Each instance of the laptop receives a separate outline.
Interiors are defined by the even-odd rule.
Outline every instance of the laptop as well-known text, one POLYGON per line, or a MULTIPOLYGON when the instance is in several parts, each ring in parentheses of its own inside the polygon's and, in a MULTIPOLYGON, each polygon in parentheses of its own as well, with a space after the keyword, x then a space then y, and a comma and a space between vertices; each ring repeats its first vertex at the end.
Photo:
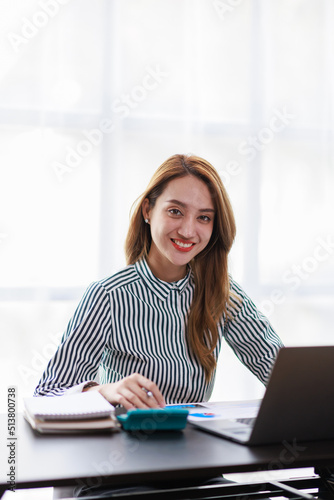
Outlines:
POLYGON ((247 419, 210 419, 203 421, 191 422, 196 428, 247 445, 257 445, 281 443, 285 441, 308 441, 328 439, 334 439, 334 346, 309 346, 305 347, 281 347, 272 370, 267 387, 256 417, 247 419))

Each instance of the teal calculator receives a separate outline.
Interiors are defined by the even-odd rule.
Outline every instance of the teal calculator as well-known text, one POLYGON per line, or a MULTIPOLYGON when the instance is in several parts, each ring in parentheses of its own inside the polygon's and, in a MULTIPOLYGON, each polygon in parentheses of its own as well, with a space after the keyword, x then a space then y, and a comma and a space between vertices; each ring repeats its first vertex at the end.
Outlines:
POLYGON ((181 408, 165 408, 161 409, 137 409, 129 410, 125 413, 117 415, 117 419, 121 424, 124 430, 131 431, 153 432, 159 430, 180 430, 184 429, 187 423, 188 410, 181 408))

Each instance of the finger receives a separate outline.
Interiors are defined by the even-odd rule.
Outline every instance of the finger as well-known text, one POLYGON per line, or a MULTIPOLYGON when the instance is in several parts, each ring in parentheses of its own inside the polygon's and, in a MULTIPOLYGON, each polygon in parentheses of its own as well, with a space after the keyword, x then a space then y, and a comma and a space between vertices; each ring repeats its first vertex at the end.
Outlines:
POLYGON ((103 396, 110 402, 115 406, 119 405, 123 406, 127 410, 136 408, 138 403, 140 403, 136 396, 131 389, 128 389, 126 384, 125 384, 123 379, 121 381, 114 383, 102 385, 100 391, 103 396))
POLYGON ((142 389, 145 395, 145 401, 148 402, 153 401, 159 406, 157 407, 164 408, 165 406, 165 402, 164 398, 158 388, 155 386, 148 385, 147 387, 143 387, 142 389))
POLYGON ((139 385, 136 386, 132 388, 132 389, 136 399, 131 399, 131 401, 136 401, 136 405, 141 408, 160 408, 160 406, 158 402, 154 396, 152 392, 145 389, 139 385))
POLYGON ((139 408, 157 408, 161 407, 157 398, 155 394, 162 399, 162 404, 164 404, 164 401, 160 392, 156 385, 151 381, 143 376, 139 374, 133 374, 123 381, 124 382, 122 390, 124 395, 124 389, 127 389, 133 393, 133 395, 127 394, 127 397, 131 402, 133 404, 139 408), (147 389, 144 385, 148 387, 147 389))
POLYGON ((155 404, 150 399, 149 403, 142 399, 140 392, 138 397, 136 393, 136 389, 130 390, 123 388, 122 392, 119 398, 119 402, 128 410, 137 408, 142 409, 159 408, 156 402, 155 404))
POLYGON ((155 383, 151 381, 145 377, 138 375, 138 382, 139 386, 144 394, 140 395, 136 390, 137 395, 147 404, 152 407, 154 407, 149 403, 154 401, 159 407, 165 407, 165 401, 163 396, 155 383))

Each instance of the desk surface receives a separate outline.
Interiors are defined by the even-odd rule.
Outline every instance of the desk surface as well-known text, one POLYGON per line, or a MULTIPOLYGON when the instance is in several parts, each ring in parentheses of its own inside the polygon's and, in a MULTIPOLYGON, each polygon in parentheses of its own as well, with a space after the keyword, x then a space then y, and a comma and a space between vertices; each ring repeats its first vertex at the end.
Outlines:
MULTIPOLYGON (((327 441, 308 443, 283 443, 275 446, 247 447, 205 433, 194 428, 190 424, 183 432, 160 432, 152 434, 131 435, 123 431, 111 434, 102 434, 59 436, 36 435, 20 414, 18 421, 16 449, 16 487, 34 487, 89 484, 108 482, 114 484, 128 484, 140 481, 181 479, 207 477, 224 473, 260 470, 275 470, 283 468, 334 466, 334 441, 327 441)), ((9 469, 7 440, 5 433, 1 430, 0 469, 0 488, 7 484, 7 474, 9 469)), ((0 429, 6 429, 5 415, 0 415, 0 429)))

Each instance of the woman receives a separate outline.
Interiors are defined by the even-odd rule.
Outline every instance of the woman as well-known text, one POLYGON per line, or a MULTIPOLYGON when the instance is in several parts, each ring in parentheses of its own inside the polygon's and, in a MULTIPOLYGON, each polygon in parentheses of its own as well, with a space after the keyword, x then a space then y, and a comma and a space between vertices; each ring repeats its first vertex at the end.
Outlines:
POLYGON ((282 344, 266 318, 258 311, 252 302, 228 274, 228 257, 235 235, 235 222, 228 196, 217 172, 207 161, 195 156, 174 155, 160 166, 137 204, 132 216, 126 242, 127 267, 110 277, 94 283, 88 288, 67 328, 57 352, 50 361, 35 391, 35 395, 60 395, 69 392, 97 390, 113 405, 123 405, 126 409, 163 407, 167 403, 178 403, 209 400, 213 388, 217 360, 223 337, 242 362, 266 385, 272 365, 282 344), (94 381, 99 373, 100 384, 94 381))

